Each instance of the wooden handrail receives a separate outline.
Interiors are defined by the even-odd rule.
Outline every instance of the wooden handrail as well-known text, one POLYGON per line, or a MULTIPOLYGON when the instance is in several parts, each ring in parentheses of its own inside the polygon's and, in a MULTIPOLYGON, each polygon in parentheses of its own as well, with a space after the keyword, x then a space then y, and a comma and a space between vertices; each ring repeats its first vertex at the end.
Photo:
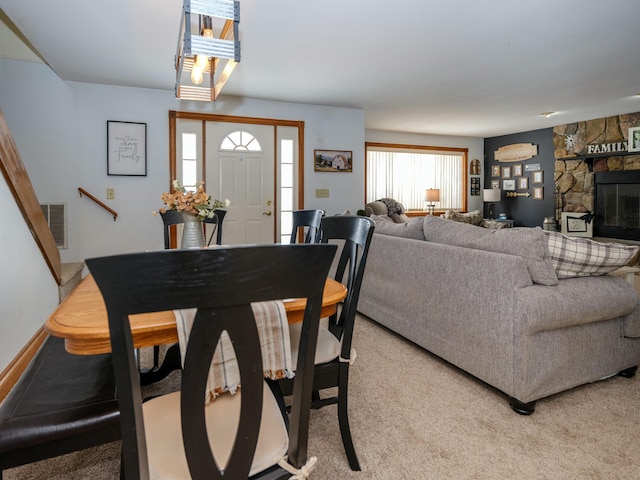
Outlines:
POLYGON ((0 169, 20 211, 34 238, 56 282, 61 285, 61 265, 60 254, 48 224, 45 218, 27 172, 10 132, 4 116, 0 109, 0 169))
POLYGON ((81 198, 83 194, 89 198, 113 215, 114 220, 115 222, 118 215, 118 213, 117 212, 109 207, 94 196, 81 187, 78 187, 78 191, 79 191, 81 198))

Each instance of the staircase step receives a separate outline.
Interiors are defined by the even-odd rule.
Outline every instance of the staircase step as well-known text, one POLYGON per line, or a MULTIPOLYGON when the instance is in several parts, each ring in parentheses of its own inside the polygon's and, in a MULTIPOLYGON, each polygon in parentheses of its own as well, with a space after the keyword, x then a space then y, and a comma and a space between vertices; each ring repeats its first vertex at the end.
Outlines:
POLYGON ((84 266, 84 262, 70 262, 61 264, 61 283, 59 287, 59 301, 62 302, 66 297, 78 284, 82 279, 82 273, 84 266))

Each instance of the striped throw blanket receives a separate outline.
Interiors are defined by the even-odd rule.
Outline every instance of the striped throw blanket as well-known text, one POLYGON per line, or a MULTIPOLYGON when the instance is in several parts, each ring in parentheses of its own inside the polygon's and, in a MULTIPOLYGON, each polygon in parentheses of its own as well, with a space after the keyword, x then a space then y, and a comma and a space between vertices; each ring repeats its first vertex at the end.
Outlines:
MULTIPOLYGON (((291 349, 288 322, 284 305, 281 301, 253 302, 252 306, 261 345, 264 376, 271 379, 288 378, 294 378, 294 367, 291 360, 291 349)), ((224 392, 235 393, 240 384, 240 375, 232 343, 226 331, 222 335, 214 354, 208 380, 205 402, 208 403, 224 392)), ((174 310, 178 333, 182 362, 184 364, 187 341, 195 318, 196 309, 174 310)))

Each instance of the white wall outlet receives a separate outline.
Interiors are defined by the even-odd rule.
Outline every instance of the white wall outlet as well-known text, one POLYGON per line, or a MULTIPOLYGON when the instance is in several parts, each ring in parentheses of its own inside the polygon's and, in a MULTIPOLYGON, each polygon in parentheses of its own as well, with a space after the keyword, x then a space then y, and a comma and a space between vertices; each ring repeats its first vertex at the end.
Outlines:
POLYGON ((109 199, 115 199, 115 189, 113 188, 107 188, 106 191, 106 198, 109 199))
POLYGON ((330 190, 328 189, 316 189, 315 192, 315 197, 318 198, 329 198, 330 196, 330 190))

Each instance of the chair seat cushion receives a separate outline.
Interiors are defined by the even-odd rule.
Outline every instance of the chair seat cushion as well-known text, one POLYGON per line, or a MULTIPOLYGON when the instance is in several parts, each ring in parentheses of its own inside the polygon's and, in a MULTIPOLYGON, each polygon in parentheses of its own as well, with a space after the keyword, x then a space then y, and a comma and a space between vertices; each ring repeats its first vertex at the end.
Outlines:
MULTIPOLYGON (((315 364, 317 365, 331 361, 340 355, 341 343, 324 325, 320 325, 318 333, 318 338, 315 357, 315 364)), ((291 353, 292 365, 296 366, 297 364, 299 346, 302 323, 289 324, 290 339, 291 343, 291 353)))
MULTIPOLYGON (((155 480, 182 479, 192 478, 190 476, 182 440, 180 417, 180 392, 175 392, 146 401, 143 405, 144 423, 151 477, 155 480)), ((252 465, 250 475, 260 472, 274 465, 288 452, 288 433, 279 407, 269 387, 265 384, 263 390, 263 406, 261 423, 257 446, 252 465)), ((207 429, 210 444, 218 466, 226 465, 234 443, 240 411, 241 389, 235 395, 224 394, 205 406, 207 429)))

